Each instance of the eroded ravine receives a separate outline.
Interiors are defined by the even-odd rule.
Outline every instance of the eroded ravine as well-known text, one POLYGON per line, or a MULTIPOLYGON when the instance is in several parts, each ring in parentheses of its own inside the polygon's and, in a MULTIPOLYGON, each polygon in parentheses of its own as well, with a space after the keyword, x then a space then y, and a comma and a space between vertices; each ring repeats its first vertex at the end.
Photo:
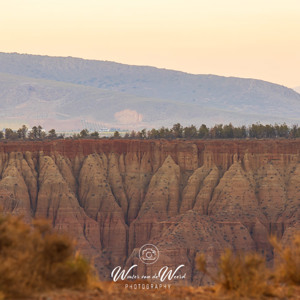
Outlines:
POLYGON ((299 227, 300 195, 300 140, 236 141, 168 141, 163 140, 147 141, 123 140, 62 140, 50 142, 0 143, 0 204, 5 212, 24 216, 27 221, 35 217, 49 218, 56 230, 70 234, 76 239, 78 248, 86 255, 93 258, 101 276, 108 278, 113 267, 117 265, 129 265, 136 260, 138 247, 150 242, 156 244, 161 254, 159 262, 148 268, 139 264, 139 269, 149 273, 163 265, 185 264, 188 272, 187 280, 196 284, 207 282, 195 269, 195 257, 198 252, 207 253, 210 268, 214 268, 216 259, 225 248, 237 250, 258 250, 272 262, 272 250, 267 237, 273 233, 286 242, 299 227))

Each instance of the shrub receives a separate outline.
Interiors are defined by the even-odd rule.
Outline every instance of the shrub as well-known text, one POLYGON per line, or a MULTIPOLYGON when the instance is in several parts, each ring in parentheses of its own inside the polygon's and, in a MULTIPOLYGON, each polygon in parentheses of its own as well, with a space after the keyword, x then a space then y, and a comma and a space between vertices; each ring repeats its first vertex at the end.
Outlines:
POLYGON ((280 282, 289 284, 294 285, 300 285, 300 234, 295 235, 289 247, 286 248, 282 247, 275 237, 272 237, 270 240, 276 252, 279 256, 279 264, 276 269, 275 275, 276 279, 280 282))
POLYGON ((264 258, 257 254, 250 254, 242 255, 240 254, 234 255, 231 250, 227 250, 220 258, 218 266, 218 271, 216 275, 210 273, 207 269, 205 258, 203 254, 197 257, 197 265, 199 270, 212 278, 215 282, 219 291, 223 293, 232 293, 236 298, 245 297, 260 298, 266 295, 270 295, 271 291, 269 286, 267 283, 269 273, 266 268, 264 258))
POLYGON ((243 297, 257 298, 261 299, 265 296, 274 296, 274 293, 285 293, 283 288, 288 285, 293 285, 292 289, 284 290, 288 293, 284 297, 292 293, 298 293, 293 291, 300 286, 300 234, 296 234, 288 247, 284 247, 279 243, 275 237, 271 237, 270 241, 279 257, 272 272, 267 269, 265 259, 260 255, 255 253, 249 254, 240 254, 234 255, 229 249, 220 257, 217 274, 213 274, 207 269, 205 256, 202 254, 197 257, 197 266, 199 270, 210 277, 216 284, 216 288, 222 292, 230 292, 238 298, 243 297))
POLYGON ((74 242, 68 237, 52 232, 50 224, 46 221, 34 221, 31 226, 24 223, 20 217, 8 215, 6 216, 0 216, 0 291, 7 297, 23 297, 38 291, 44 291, 49 289, 64 288, 86 288, 93 277, 92 267, 79 253, 75 253, 74 246, 74 242))

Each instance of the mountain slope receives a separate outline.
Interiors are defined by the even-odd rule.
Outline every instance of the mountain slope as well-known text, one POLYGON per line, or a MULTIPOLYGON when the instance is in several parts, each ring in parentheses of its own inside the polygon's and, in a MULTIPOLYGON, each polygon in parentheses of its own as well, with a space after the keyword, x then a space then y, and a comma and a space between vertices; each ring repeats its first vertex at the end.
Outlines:
POLYGON ((63 113, 70 119, 79 118, 94 122, 108 123, 112 126, 132 126, 136 127, 169 126, 178 121, 184 124, 194 123, 198 125, 205 122, 209 125, 232 122, 236 124, 258 122, 278 122, 297 123, 300 110, 300 95, 291 89, 278 85, 259 80, 217 76, 213 75, 194 75, 181 72, 150 67, 124 65, 112 62, 86 60, 68 57, 67 58, 30 55, 0 53, 0 68, 2 84, 1 88, 2 92, 1 101, 4 101, 3 94, 7 94, 6 102, 24 101, 28 95, 28 90, 16 96, 8 93, 6 86, 14 84, 10 81, 16 80, 18 85, 24 84, 20 78, 14 79, 4 74, 8 74, 26 77, 23 81, 29 83, 39 79, 52 81, 42 81, 41 94, 36 97, 42 100, 46 92, 49 103, 58 99, 63 100, 63 105, 59 104, 54 110, 59 114, 63 113), (54 82, 69 83, 77 86, 60 87, 54 88, 54 82), (77 95, 80 88, 85 87, 84 94, 81 99, 77 95), (101 111, 97 106, 101 98, 101 111), (66 100, 66 89, 68 95, 73 95, 66 100), (6 79, 11 83, 6 83, 6 79))

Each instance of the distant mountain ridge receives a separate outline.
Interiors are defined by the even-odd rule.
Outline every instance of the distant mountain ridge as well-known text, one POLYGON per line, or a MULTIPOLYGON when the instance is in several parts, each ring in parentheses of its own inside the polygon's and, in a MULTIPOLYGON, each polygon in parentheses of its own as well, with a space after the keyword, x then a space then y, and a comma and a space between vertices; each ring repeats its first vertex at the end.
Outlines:
POLYGON ((293 124, 299 120, 300 106, 300 95, 293 90, 282 86, 259 80, 211 75, 196 75, 175 71, 143 66, 134 66, 105 61, 86 60, 78 58, 66 57, 55 57, 10 53, 0 53, 0 107, 5 109, 2 113, 2 122, 15 122, 35 119, 46 126, 80 127, 79 120, 86 120, 90 122, 99 122, 106 126, 117 126, 131 128, 170 126, 176 121, 187 125, 192 123, 196 125, 221 123, 248 124, 255 122, 269 123, 282 122, 293 124), (42 115, 40 111, 46 111, 47 115, 42 115), (22 110, 22 104, 27 108, 22 110))

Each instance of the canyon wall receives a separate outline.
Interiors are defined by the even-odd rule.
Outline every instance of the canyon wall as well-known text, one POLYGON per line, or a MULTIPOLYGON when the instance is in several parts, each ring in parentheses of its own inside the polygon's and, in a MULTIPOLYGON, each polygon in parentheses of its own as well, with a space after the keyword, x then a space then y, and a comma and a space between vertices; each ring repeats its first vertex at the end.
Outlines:
POLYGON ((208 283, 208 279, 196 270, 195 259, 197 253, 205 253, 211 270, 215 270, 217 257, 228 247, 236 251, 258 251, 264 255, 271 266, 273 258, 273 250, 268 241, 268 235, 275 235, 285 243, 289 242, 292 235, 300 230, 300 140, 199 140, 195 141, 137 140, 58 140, 38 142, 0 142, 0 204, 4 212, 23 216, 28 223, 32 218, 48 218, 58 232, 66 232, 76 239, 78 247, 83 254, 93 259, 101 278, 109 280, 111 270, 118 265, 129 267, 135 262, 138 266, 136 274, 153 274, 166 265, 175 268, 181 264, 185 265, 183 272, 187 274, 185 282, 197 285, 208 283), (156 245, 161 253, 159 259, 154 265, 145 265, 138 259, 139 247, 149 243, 156 245))

